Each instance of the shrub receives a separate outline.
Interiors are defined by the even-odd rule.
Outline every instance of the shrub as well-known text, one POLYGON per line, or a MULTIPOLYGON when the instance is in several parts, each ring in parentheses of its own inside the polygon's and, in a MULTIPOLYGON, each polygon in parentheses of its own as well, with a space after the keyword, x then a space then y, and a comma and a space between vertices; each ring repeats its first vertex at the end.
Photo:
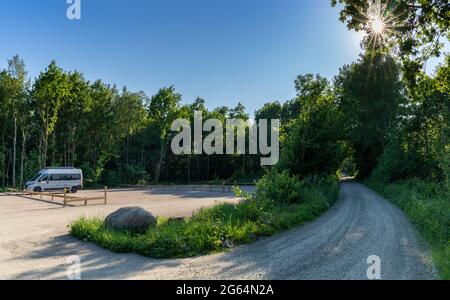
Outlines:
POLYGON ((105 170, 102 175, 102 182, 109 187, 114 187, 118 186, 121 182, 121 178, 120 174, 116 171, 110 170, 105 170))
POLYGON ((124 168, 122 176, 125 180, 125 181, 130 184, 147 185, 150 180, 150 178, 144 167, 136 165, 125 165, 124 168))
POLYGON ((314 219, 329 208, 336 198, 338 189, 338 182, 332 178, 323 179, 312 178, 307 181, 299 181, 296 177, 292 177, 285 173, 274 173, 266 176, 257 186, 257 191, 255 195, 249 195, 237 205, 223 204, 201 210, 188 219, 181 221, 171 221, 159 217, 156 228, 150 228, 144 235, 134 235, 130 233, 110 231, 105 228, 101 219, 91 219, 81 218, 70 225, 70 234, 84 241, 92 241, 103 247, 115 252, 133 252, 156 258, 179 257, 189 257, 223 250, 225 241, 235 244, 249 243, 260 237, 270 235, 314 219), (276 188, 282 189, 277 193, 276 188))
POLYGON ((304 184, 298 178, 294 176, 290 176, 286 171, 279 173, 277 171, 273 171, 262 178, 257 184, 257 196, 261 201, 265 201, 274 204, 290 204, 301 203, 303 199, 301 194, 304 184))
POLYGON ((367 184, 378 191, 404 211, 426 240, 430 243, 434 260, 440 271, 443 278, 450 279, 450 203, 450 191, 446 189, 445 185, 440 183, 427 182, 419 179, 411 179, 387 185, 371 179, 367 184))

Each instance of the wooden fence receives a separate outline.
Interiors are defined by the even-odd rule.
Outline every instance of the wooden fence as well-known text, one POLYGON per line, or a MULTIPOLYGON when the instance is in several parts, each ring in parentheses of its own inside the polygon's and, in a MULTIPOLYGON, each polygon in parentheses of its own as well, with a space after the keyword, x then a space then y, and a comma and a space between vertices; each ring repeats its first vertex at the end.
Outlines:
POLYGON ((45 197, 50 197, 52 202, 56 199, 62 199, 65 206, 66 206, 70 203, 79 202, 84 202, 84 205, 87 206, 89 201, 98 201, 103 200, 105 206, 108 201, 108 189, 105 185, 104 191, 104 195, 100 197, 80 197, 70 196, 68 191, 69 190, 65 188, 63 192, 44 192, 26 191, 22 191, 14 189, 7 189, 10 194, 14 194, 16 196, 31 196, 32 198, 37 195, 41 200, 45 197))
POLYGON ((160 189, 175 190, 179 191, 184 190, 189 190, 196 191, 207 190, 210 192, 214 191, 231 192, 234 185, 225 184, 219 185, 197 184, 186 184, 182 185, 170 184, 164 185, 160 185, 120 185, 121 188, 127 188, 134 189, 132 188, 144 189, 155 190, 160 189))
POLYGON ((148 187, 150 190, 163 189, 174 189, 178 191, 179 190, 190 190, 195 191, 208 190, 210 193, 214 190, 218 190, 224 192, 231 192, 233 186, 229 185, 153 185, 148 187))

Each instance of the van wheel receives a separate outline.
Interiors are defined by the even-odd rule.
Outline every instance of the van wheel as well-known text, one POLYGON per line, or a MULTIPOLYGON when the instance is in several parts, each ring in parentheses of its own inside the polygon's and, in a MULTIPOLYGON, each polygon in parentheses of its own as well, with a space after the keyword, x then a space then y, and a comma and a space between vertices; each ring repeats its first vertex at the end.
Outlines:
POLYGON ((70 189, 70 193, 74 193, 73 194, 77 193, 78 190, 77 187, 73 187, 70 189))
POLYGON ((36 187, 32 190, 35 192, 41 193, 42 192, 42 188, 40 187, 36 187))

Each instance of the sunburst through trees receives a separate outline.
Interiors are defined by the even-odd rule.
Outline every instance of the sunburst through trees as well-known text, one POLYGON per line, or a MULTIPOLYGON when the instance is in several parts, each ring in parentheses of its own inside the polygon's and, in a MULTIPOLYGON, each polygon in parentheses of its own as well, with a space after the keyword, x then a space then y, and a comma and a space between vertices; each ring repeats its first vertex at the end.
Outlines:
POLYGON ((353 5, 353 8, 358 12, 358 16, 355 18, 361 25, 359 29, 366 33, 364 44, 373 49, 382 47, 388 45, 391 39, 397 35, 401 34, 401 29, 405 28, 404 17, 407 13, 404 8, 400 8, 400 2, 391 0, 368 0, 367 2, 360 6, 353 5))

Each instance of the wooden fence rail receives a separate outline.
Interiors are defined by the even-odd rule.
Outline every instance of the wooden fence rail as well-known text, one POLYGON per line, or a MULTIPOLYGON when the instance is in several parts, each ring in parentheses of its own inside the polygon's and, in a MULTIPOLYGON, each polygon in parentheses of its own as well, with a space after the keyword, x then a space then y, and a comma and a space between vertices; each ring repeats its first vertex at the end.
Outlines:
POLYGON ((174 189, 178 191, 179 190, 190 190, 195 191, 206 190, 213 191, 214 189, 219 190, 223 192, 231 192, 232 190, 232 186, 230 185, 152 185, 147 187, 151 190, 162 189, 174 189))
POLYGON ((66 207, 68 203, 79 202, 84 202, 85 206, 87 206, 89 201, 96 201, 103 200, 105 206, 108 201, 108 189, 105 185, 104 191, 104 195, 100 197, 80 197, 70 196, 67 188, 65 188, 63 192, 45 192, 25 191, 21 191, 16 189, 12 189, 8 188, 7 191, 14 194, 15 196, 24 195, 26 196, 30 195, 32 197, 36 195, 42 200, 44 196, 51 197, 51 201, 54 201, 55 198, 63 199, 63 202, 66 207))

